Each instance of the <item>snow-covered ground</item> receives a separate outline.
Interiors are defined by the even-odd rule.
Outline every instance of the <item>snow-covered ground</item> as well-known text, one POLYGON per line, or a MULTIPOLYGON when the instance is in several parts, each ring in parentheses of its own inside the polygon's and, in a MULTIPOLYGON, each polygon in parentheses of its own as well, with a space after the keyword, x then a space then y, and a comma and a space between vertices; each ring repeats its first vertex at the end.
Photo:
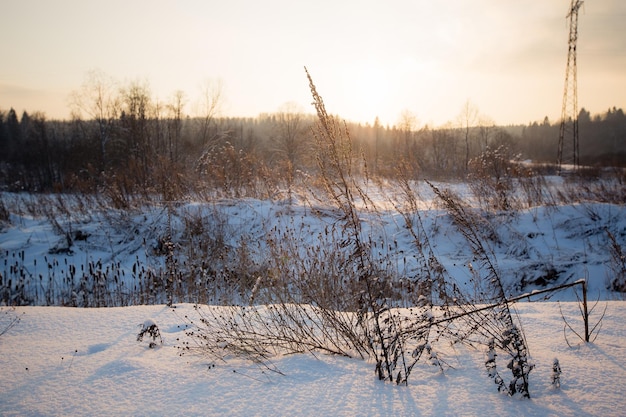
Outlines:
MULTIPOLYGON (((162 274, 166 267, 163 240, 171 231, 176 256, 180 266, 191 256, 205 256, 204 262, 215 250, 210 244, 221 245, 234 253, 244 244, 251 257, 262 265, 270 244, 301 247, 303 257, 307 249, 329 243, 343 226, 337 212, 312 200, 268 201, 245 199, 201 203, 192 201, 177 204, 170 213, 164 205, 149 205, 133 211, 92 209, 81 197, 65 196, 61 204, 52 196, 43 215, 33 216, 28 206, 37 206, 26 196, 5 194, 6 205, 12 208, 10 223, 0 224, 0 273, 15 286, 20 282, 24 284, 23 297, 31 305, 95 305, 76 301, 81 276, 99 273, 108 280, 110 291, 124 295, 106 303, 120 305, 143 303, 132 297, 140 269, 162 274), (70 280, 75 288, 73 294, 66 290, 70 280), (207 247, 204 254, 196 248, 207 247)), ((618 259, 612 248, 609 232, 620 248, 626 248, 626 210, 624 205, 590 202, 580 202, 566 205, 547 205, 483 216, 478 232, 484 235, 484 244, 501 275, 509 296, 583 279, 587 279, 591 299, 623 299, 622 295, 609 290, 618 272, 626 267, 626 261, 618 259)), ((453 280, 470 292, 475 257, 463 236, 428 188, 421 187, 419 217, 424 229, 417 234, 428 239, 434 254, 453 280)), ((415 243, 403 217, 393 206, 401 203, 377 193, 375 188, 372 193, 380 209, 362 213, 365 234, 372 244, 374 255, 401 276, 415 275, 415 243)), ((576 300, 573 290, 550 294, 552 300, 576 300)), ((466 187, 457 185, 454 191, 471 204, 472 198, 466 187)), ((0 300, 10 305, 15 303, 4 299, 0 282, 0 300)), ((195 299, 179 299, 178 302, 195 302, 195 299)))
MULTIPOLYGON (((569 347, 563 335, 563 322, 556 302, 516 303, 527 338, 534 369, 530 375, 530 400, 517 399, 498 393, 484 366, 485 352, 462 346, 451 347, 442 355, 452 367, 443 373, 437 368, 420 362, 407 387, 377 381, 373 364, 358 359, 302 354, 276 358, 275 363, 284 375, 265 372, 249 363, 234 359, 226 363, 214 363, 201 356, 185 354, 181 356, 178 348, 185 337, 186 315, 195 315, 191 305, 163 306, 140 306, 116 308, 83 309, 52 307, 20 307, 13 311, 3 308, 0 320, 5 324, 9 315, 18 315, 21 321, 0 338, 0 416, 125 415, 211 416, 216 415, 275 416, 299 415, 372 416, 623 416, 626 405, 624 393, 626 374, 626 302, 610 301, 598 337, 593 344, 583 344, 569 332, 569 347), (147 341, 136 342, 141 323, 149 319, 158 324, 164 343, 151 350, 147 341), (551 385, 553 358, 559 358, 562 370, 560 390, 551 385)), ((560 303, 564 313, 576 330, 583 330, 577 303, 560 303)))
MULTIPOLYGON (((513 212, 483 215, 484 241, 510 296, 586 278, 591 302, 600 300, 590 319, 593 327, 607 306, 596 341, 584 345, 569 329, 565 332, 559 306, 575 331, 583 332, 576 292, 572 288, 551 294, 548 301, 515 303, 535 367, 530 375, 530 401, 501 395, 486 374, 484 349, 453 345, 439 352, 450 366, 444 371, 419 361, 407 388, 377 381, 373 363, 357 359, 299 354, 273 359, 284 375, 262 369, 240 359, 215 363, 200 354, 182 353, 186 325, 196 313, 192 305, 175 301, 174 308, 162 305, 97 308, 42 307, 0 307, 0 416, 68 415, 277 415, 508 416, 622 416, 626 407, 624 392, 626 376, 626 303, 622 293, 611 290, 611 284, 626 263, 617 259, 614 249, 626 247, 626 210, 619 204, 580 202, 571 204, 539 206, 513 212), (146 321, 151 319, 160 329, 164 343, 151 350, 147 341, 137 342, 137 335, 146 321), (558 357, 563 371, 560 390, 551 386, 552 360, 558 357), (9 322, 17 316, 21 321, 2 334, 9 322)), ((110 305, 138 304, 139 297, 130 290, 140 268, 159 272, 166 268, 162 240, 171 230, 181 258, 193 256, 195 238, 225 238, 224 245, 233 248, 243 243, 256 256, 263 256, 271 240, 287 239, 303 248, 312 247, 342 227, 337 213, 310 198, 268 202, 248 199, 202 203, 190 201, 177 204, 171 212, 163 205, 150 205, 132 211, 94 208, 84 197, 48 197, 47 208, 35 200, 43 197, 3 194, 4 207, 10 210, 9 222, 0 223, 0 295, 6 304, 30 299, 33 304, 79 304, 78 284, 81 276, 102 276, 119 291, 108 298, 110 305), (6 298, 20 292, 20 299, 6 298)), ((464 292, 471 293, 475 259, 465 239, 427 187, 420 191, 421 236, 428 239, 434 255, 464 292)), ((415 244, 395 201, 381 193, 375 197, 380 209, 362 212, 362 221, 376 255, 399 274, 410 275, 415 267, 415 244)), ((454 190, 471 202, 466 186, 454 190)))

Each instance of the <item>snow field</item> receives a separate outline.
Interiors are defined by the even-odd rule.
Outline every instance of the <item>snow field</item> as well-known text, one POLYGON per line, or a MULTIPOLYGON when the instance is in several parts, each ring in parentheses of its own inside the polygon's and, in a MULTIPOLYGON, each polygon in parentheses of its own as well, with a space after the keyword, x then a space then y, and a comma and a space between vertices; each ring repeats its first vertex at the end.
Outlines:
MULTIPOLYGON (((236 357, 224 363, 213 363, 199 355, 187 353, 181 356, 178 347, 185 338, 186 315, 193 318, 193 305, 177 305, 174 309, 163 306, 141 306, 114 308, 84 309, 53 307, 20 307, 14 311, 22 320, 0 339, 0 416, 68 415, 184 415, 188 416, 237 415, 273 416, 287 415, 386 416, 472 416, 487 415, 510 416, 621 416, 626 406, 623 390, 626 377, 626 330, 622 324, 626 315, 626 301, 610 301, 597 307, 608 306, 599 336, 593 344, 583 344, 571 333, 567 334, 572 347, 566 343, 558 304, 550 302, 516 304, 529 345, 531 360, 536 366, 530 375, 531 400, 521 400, 498 393, 484 366, 485 352, 466 346, 451 346, 439 354, 451 367, 443 373, 424 362, 418 363, 407 388, 376 380, 373 364, 357 359, 320 355, 301 354, 275 358, 274 362, 284 375, 264 370, 236 357), (155 321, 161 332, 164 343, 151 350, 146 340, 137 343, 137 334, 146 320, 155 321), (552 361, 557 356, 563 370, 560 390, 551 386, 552 361)), ((564 313, 574 328, 583 330, 576 302, 560 303, 564 313)), ((590 317, 592 322, 601 310, 590 317)), ((502 358, 498 366, 506 366, 502 358)))

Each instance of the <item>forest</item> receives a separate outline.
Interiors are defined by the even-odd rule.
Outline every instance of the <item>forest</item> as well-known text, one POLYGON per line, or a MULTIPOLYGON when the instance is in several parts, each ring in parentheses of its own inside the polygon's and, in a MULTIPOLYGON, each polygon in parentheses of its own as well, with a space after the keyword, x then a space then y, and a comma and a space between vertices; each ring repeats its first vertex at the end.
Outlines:
MULTIPOLYGON (((136 82, 118 90, 108 87, 96 79, 73 93, 71 120, 48 120, 44 113, 0 109, 0 189, 5 191, 111 193, 122 207, 128 195, 159 192, 165 199, 175 199, 186 190, 209 189, 231 196, 265 197, 280 189, 288 188, 315 174, 317 163, 314 156, 312 128, 317 118, 292 103, 287 103, 274 113, 261 114, 255 118, 219 117, 220 90, 207 90, 203 106, 190 117, 184 93, 176 93, 166 104, 154 99, 148 86, 136 82)), ((485 158, 495 155, 504 160, 532 162, 535 170, 542 169, 542 174, 555 171, 560 123, 546 119, 526 125, 499 126, 478 116, 478 110, 468 104, 455 121, 439 127, 419 126, 414 116, 407 111, 396 125, 345 123, 351 137, 351 142, 362 159, 361 168, 364 174, 383 178, 395 177, 400 173, 414 179, 464 179, 485 164, 485 158)), ((622 109, 613 107, 602 114, 592 115, 583 108, 578 115, 580 163, 589 175, 598 175, 600 168, 626 166, 626 117, 622 109)))

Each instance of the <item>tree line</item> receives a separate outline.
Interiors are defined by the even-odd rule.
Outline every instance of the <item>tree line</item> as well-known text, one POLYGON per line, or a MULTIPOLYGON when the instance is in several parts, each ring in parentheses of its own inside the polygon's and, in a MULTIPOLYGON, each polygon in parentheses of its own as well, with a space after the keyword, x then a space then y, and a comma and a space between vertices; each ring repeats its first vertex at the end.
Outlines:
MULTIPOLYGON (((43 113, 25 111, 19 116, 13 108, 0 112, 0 186, 2 190, 46 192, 114 192, 123 203, 124 196, 134 193, 161 193, 164 199, 172 199, 189 190, 217 190, 232 196, 267 196, 279 189, 290 188, 298 181, 316 174, 317 166, 313 145, 312 128, 316 118, 289 102, 273 113, 262 114, 255 118, 218 117, 221 95, 220 87, 208 87, 203 95, 203 103, 193 117, 188 115, 186 97, 178 91, 165 103, 154 100, 147 85, 133 82, 122 88, 115 87, 96 73, 72 96, 72 118, 66 121, 47 120, 43 113)), ((473 161, 498 149, 499 157, 552 164, 556 161, 559 129, 559 123, 552 123, 546 118, 540 123, 504 127, 481 121, 476 110, 467 103, 456 122, 441 127, 417 126, 414 116, 406 112, 395 126, 383 126, 377 120, 372 124, 346 123, 352 142, 363 158, 359 168, 371 175, 393 177, 401 173, 409 178, 448 179, 463 179, 471 172, 473 161)), ((583 108, 579 113, 580 163, 589 166, 626 166, 626 118, 622 109, 612 108, 604 114, 593 116, 583 108)))

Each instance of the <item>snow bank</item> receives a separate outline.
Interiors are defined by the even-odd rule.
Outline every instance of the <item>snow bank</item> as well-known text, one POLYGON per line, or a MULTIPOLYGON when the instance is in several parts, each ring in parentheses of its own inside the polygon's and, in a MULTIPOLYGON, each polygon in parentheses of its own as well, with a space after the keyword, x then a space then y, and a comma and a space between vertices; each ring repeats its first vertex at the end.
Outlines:
MULTIPOLYGON (((236 415, 277 416, 281 415, 458 416, 621 416, 626 408, 626 398, 623 394, 626 357, 626 302, 610 301, 598 340, 591 344, 582 344, 569 332, 570 346, 566 343, 558 304, 550 302, 516 304, 527 338, 534 369, 530 381, 531 400, 514 399, 498 393, 484 366, 485 352, 457 345, 438 355, 453 367, 443 373, 424 362, 418 365, 407 388, 377 381, 373 364, 356 359, 326 356, 294 355, 275 359, 275 364, 285 375, 264 371, 249 363, 234 359, 226 363, 211 363, 201 356, 183 354, 178 347, 185 338, 186 315, 195 315, 192 305, 83 309, 52 307, 22 307, 9 312, 21 318, 19 324, 0 338, 0 416, 180 415, 191 416, 236 415), (151 349, 147 341, 137 342, 137 335, 146 321, 158 324, 164 343, 151 349), (559 359, 562 370, 560 390, 551 386, 552 364, 555 357, 559 359)), ((582 328, 577 303, 561 303, 564 314, 575 328, 582 328)))

